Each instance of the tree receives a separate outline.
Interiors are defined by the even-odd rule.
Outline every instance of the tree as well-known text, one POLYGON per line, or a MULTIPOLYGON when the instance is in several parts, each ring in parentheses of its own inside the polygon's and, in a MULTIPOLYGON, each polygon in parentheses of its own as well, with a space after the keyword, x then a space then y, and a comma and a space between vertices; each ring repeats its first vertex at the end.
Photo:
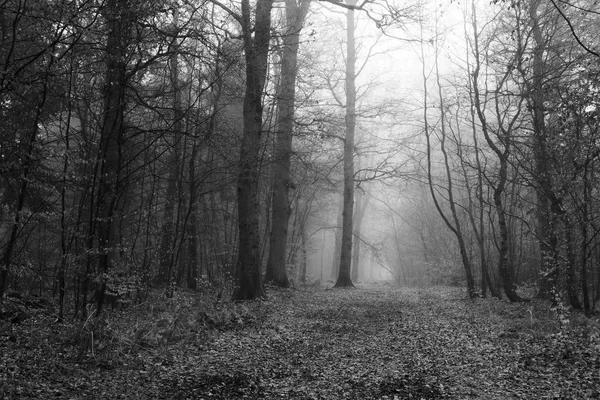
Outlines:
POLYGON ((3 123, 0 129, 0 147, 2 154, 0 165, 0 199, 3 205, 0 214, 3 220, 10 221, 7 227, 0 225, 2 234, 0 260, 0 313, 2 309, 2 300, 9 283, 11 271, 16 265, 28 263, 28 258, 16 259, 18 247, 25 249, 29 235, 26 228, 34 228, 31 220, 35 213, 49 206, 43 195, 44 188, 40 185, 43 181, 41 127, 48 122, 52 113, 59 107, 57 102, 52 101, 63 88, 59 75, 64 65, 56 55, 63 55, 70 51, 76 40, 69 41, 67 31, 61 22, 72 17, 66 6, 60 2, 54 7, 43 5, 28 8, 19 2, 8 1, 0 5, 0 101, 0 113, 3 123), (53 20, 61 28, 53 29, 53 20), (40 32, 48 33, 40 38, 40 32))
POLYGON ((436 187, 433 180, 432 159, 432 151, 433 151, 431 139, 434 133, 434 128, 429 124, 428 109, 428 78, 425 65, 425 54, 423 40, 421 44, 422 72, 423 84, 424 88, 423 93, 424 98, 423 117, 426 141, 427 173, 429 190, 438 213, 457 240, 467 282, 468 295, 473 298, 477 295, 474 282, 472 265, 466 245, 466 241, 464 231, 457 210, 457 202, 454 197, 455 196, 452 172, 446 142, 448 135, 447 131, 446 108, 440 77, 439 64, 439 48, 437 26, 437 19, 434 43, 435 48, 434 65, 439 105, 439 122, 440 150, 442 154, 444 171, 445 171, 446 188, 442 197, 447 198, 447 202, 450 209, 450 217, 447 216, 440 203, 436 187))
POLYGON ((543 37, 537 13, 540 1, 534 0, 527 5, 533 41, 533 49, 532 76, 530 81, 526 79, 532 112, 532 137, 536 169, 535 174, 538 186, 537 194, 538 198, 538 235, 540 242, 541 260, 543 260, 543 269, 538 296, 550 298, 558 279, 558 239, 553 228, 553 215, 558 206, 551 179, 549 165, 550 159, 546 142, 546 128, 545 121, 543 84, 545 67, 543 57, 547 44, 543 37))
MULTIPOLYGON (((339 271, 335 287, 353 287, 351 276, 352 248, 353 234, 354 183, 354 137, 356 125, 356 95, 355 82, 356 76, 355 65, 356 61, 354 12, 354 8, 347 8, 346 19, 347 24, 346 29, 347 36, 346 51, 346 83, 345 90, 346 94, 344 152, 343 175, 344 175, 343 196, 341 247, 339 271)), ((357 1, 355 0, 349 0, 348 5, 355 8, 357 1)))
POLYGON ((244 124, 242 142, 240 152, 240 169, 238 179, 239 250, 237 265, 237 286, 233 297, 238 300, 251 300, 264 296, 261 273, 260 234, 259 216, 257 211, 259 207, 260 148, 263 125, 263 106, 262 99, 267 73, 269 46, 271 34, 271 12, 273 5, 273 0, 257 0, 253 26, 251 21, 250 0, 242 0, 242 13, 238 21, 241 25, 244 46, 246 65, 246 89, 243 110, 243 120, 244 124))
MULTIPOLYGON (((481 57, 479 42, 475 37, 473 49, 475 65, 471 76, 472 101, 481 125, 481 129, 487 144, 497 157, 498 165, 497 177, 494 183, 490 181, 493 191, 493 202, 497 216, 499 240, 498 251, 498 268, 504 291, 508 299, 513 302, 519 302, 524 300, 516 292, 514 268, 509 258, 509 232, 507 224, 507 212, 504 202, 504 197, 508 176, 509 158, 511 154, 513 133, 520 122, 523 98, 512 99, 506 88, 510 86, 509 79, 522 54, 509 55, 507 65, 503 66, 495 85, 490 94, 494 110, 495 124, 489 123, 487 113, 488 93, 482 93, 480 89, 481 57)), ((475 33, 477 29, 475 24, 475 33)))
MULTIPOLYGON (((485 174, 484 167, 482 161, 482 153, 479 143, 479 131, 477 123, 477 119, 476 110, 474 102, 469 101, 470 105, 469 110, 469 120, 472 133, 473 143, 473 150, 475 154, 475 165, 477 177, 476 187, 477 193, 476 197, 479 203, 479 212, 476 219, 473 210, 473 201, 471 193, 469 193, 469 217, 478 245, 481 274, 481 290, 483 298, 487 296, 487 290, 489 287, 492 297, 500 297, 500 294, 491 278, 487 258, 485 247, 485 233, 486 229, 485 218, 484 182, 485 174)), ((465 14, 465 40, 469 45, 478 47, 479 35, 476 2, 473 0, 471 3, 471 22, 473 30, 473 40, 469 39, 467 31, 467 18, 465 14)), ((470 49, 467 46, 466 53, 466 64, 468 76, 472 76, 472 70, 470 49)), ((472 79, 468 79, 467 88, 469 95, 469 99, 472 99, 473 89, 472 85, 473 83, 472 79)), ((465 169, 465 182, 467 182, 467 191, 471 191, 465 169)), ((461 162, 464 169, 465 163, 461 162)))
POLYGON ((353 217, 354 223, 354 230, 353 235, 356 242, 354 246, 352 260, 352 269, 351 278, 354 283, 359 279, 359 272, 361 244, 362 239, 361 234, 361 229, 363 220, 371 198, 364 192, 357 192, 357 199, 353 217))
POLYGON ((290 287, 286 269, 286 257, 290 211, 289 191, 295 187, 290 177, 290 167, 294 126, 295 95, 296 85, 298 48, 300 44, 300 34, 311 0, 302 0, 299 7, 295 0, 286 0, 286 30, 284 34, 281 53, 281 72, 277 103, 276 145, 273 171, 272 210, 269 255, 264 280, 277 286, 284 287, 290 287))
POLYGON ((173 272, 177 252, 176 224, 180 221, 179 213, 175 213, 177 204, 181 205, 181 187, 183 170, 182 166, 184 162, 182 158, 183 141, 183 133, 182 87, 179 64, 179 34, 178 19, 179 11, 174 9, 172 33, 173 38, 168 50, 170 54, 168 65, 172 96, 172 121, 173 133, 167 137, 173 142, 166 165, 168 173, 161 232, 160 249, 160 258, 159 271, 156 278, 157 284, 166 285, 167 295, 172 288, 173 272))
MULTIPOLYGON (((122 148, 125 132, 124 116, 126 105, 125 95, 127 86, 127 53, 131 38, 130 32, 135 14, 131 3, 125 0, 109 0, 106 5, 105 14, 108 30, 106 46, 106 88, 104 94, 104 106, 101 127, 101 132, 97 162, 99 170, 96 208, 95 233, 98 239, 98 257, 97 270, 99 274, 106 274, 111 268, 119 252, 116 236, 116 231, 120 196, 122 188, 121 183, 121 174, 123 167, 122 148)), ((99 315, 104 303, 106 288, 106 282, 102 280, 97 298, 97 310, 99 315)))

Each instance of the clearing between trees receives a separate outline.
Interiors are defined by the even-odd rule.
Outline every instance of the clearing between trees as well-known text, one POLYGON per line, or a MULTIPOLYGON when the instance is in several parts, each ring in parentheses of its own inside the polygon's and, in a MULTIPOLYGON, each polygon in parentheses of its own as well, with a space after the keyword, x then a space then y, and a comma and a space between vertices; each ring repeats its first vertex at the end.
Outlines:
POLYGON ((53 323, 51 307, 26 308, 26 299, 13 300, 13 324, 6 318, 0 321, 0 399, 92 399, 405 399, 590 399, 600 397, 600 324, 597 317, 589 318, 563 309, 551 310, 547 303, 539 301, 513 304, 495 299, 468 299, 464 290, 442 287, 423 289, 397 288, 390 285, 366 285, 353 289, 326 289, 319 287, 285 290, 269 289, 269 300, 241 303, 222 302, 217 295, 179 293, 172 299, 157 299, 83 324, 53 323))

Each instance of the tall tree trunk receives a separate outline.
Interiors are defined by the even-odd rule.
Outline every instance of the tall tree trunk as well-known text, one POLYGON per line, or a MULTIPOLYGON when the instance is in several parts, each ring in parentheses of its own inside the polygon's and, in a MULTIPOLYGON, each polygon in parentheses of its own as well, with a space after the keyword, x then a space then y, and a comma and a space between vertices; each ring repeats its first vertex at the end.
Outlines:
POLYGON ((352 270, 351 277, 353 282, 357 281, 359 277, 359 271, 361 239, 361 232, 362 222, 367 208, 370 201, 370 197, 365 198, 365 194, 363 193, 358 195, 354 215, 354 232, 353 236, 356 241, 353 247, 352 270))
POLYGON ((336 224, 334 230, 334 244, 332 260, 331 277, 333 281, 337 280, 339 273, 340 260, 341 252, 342 232, 343 214, 344 200, 343 193, 340 197, 337 190, 335 194, 339 196, 338 201, 338 205, 336 211, 336 224))
MULTIPOLYGON (((509 232, 508 228, 506 210, 503 202, 503 198, 508 177, 508 158, 510 149, 509 145, 511 140, 506 130, 501 141, 505 147, 503 150, 496 146, 489 134, 487 127, 483 127, 484 135, 488 144, 497 155, 499 163, 499 169, 497 182, 493 185, 493 198, 494 204, 497 214, 499 241, 498 267, 503 289, 508 299, 512 302, 516 302, 525 301, 516 292, 516 285, 514 281, 515 276, 512 265, 509 259, 509 232)), ((477 86, 474 83, 476 103, 480 119, 482 119, 482 124, 487 124, 483 115, 483 111, 481 111, 477 86)), ((478 76, 475 73, 473 80, 478 76)))
POLYGON ((273 184, 272 197, 272 223, 271 227, 269 253, 264 281, 280 287, 289 287, 290 283, 287 275, 286 264, 286 256, 290 210, 289 192, 293 185, 290 178, 290 170, 294 124, 296 79, 297 73, 297 58, 300 40, 300 32, 311 0, 302 0, 299 8, 295 0, 286 0, 286 22, 287 28, 284 35, 282 55, 281 78, 277 105, 278 113, 273 184))
POLYGON ((156 279, 156 284, 164 286, 168 289, 173 279, 172 272, 176 257, 176 219, 175 208, 178 202, 182 175, 182 159, 181 148, 183 124, 183 116, 181 100, 181 90, 178 52, 179 48, 177 40, 178 28, 178 14, 175 10, 172 31, 174 39, 170 45, 169 68, 171 89, 173 94, 172 105, 172 122, 173 130, 171 138, 173 142, 170 154, 167 161, 168 175, 167 187, 165 195, 161 233, 159 259, 159 269, 156 279))
MULTIPOLYGON (((469 214, 476 237, 479 251, 481 279, 480 278, 481 293, 483 297, 487 296, 488 287, 492 296, 496 298, 500 296, 495 284, 491 281, 485 248, 485 239, 484 190, 484 170, 481 160, 477 126, 475 105, 471 102, 469 109, 470 120, 473 140, 473 148, 475 153, 475 157, 477 173, 477 193, 476 197, 479 203, 479 212, 476 220, 472 213, 469 214)), ((473 33, 476 36, 473 40, 478 41, 477 18, 477 14, 474 0, 472 3, 472 15, 473 33)), ((470 52, 467 48, 466 55, 468 74, 471 76, 470 52)), ((468 79, 468 88, 471 98, 473 94, 472 80, 468 79)), ((468 42, 467 32, 466 18, 465 19, 465 36, 468 42)))
POLYGON ((496 146, 489 134, 486 121, 481 108, 476 80, 478 75, 474 73, 474 91, 479 117, 482 121, 482 125, 486 125, 483 129, 486 140, 488 144, 497 155, 499 163, 499 169, 497 182, 493 186, 493 199, 495 208, 497 213, 499 241, 498 267, 503 289, 508 299, 512 302, 516 302, 525 301, 516 292, 516 288, 513 269, 509 259, 509 234, 507 222, 506 210, 503 201, 504 193, 508 176, 508 162, 510 138, 505 130, 503 138, 501 141, 505 147, 503 150, 496 146))
MULTIPOLYGON (((474 44, 475 67, 471 76, 472 100, 479 119, 484 137, 488 145, 497 157, 499 165, 498 177, 496 182, 492 184, 494 205, 496 209, 498 222, 499 239, 498 269, 504 291, 508 299, 512 302, 525 301, 516 292, 513 269, 509 259, 509 233, 507 223, 506 209, 503 203, 503 198, 508 177, 508 166, 511 142, 511 132, 520 115, 520 108, 504 123, 504 116, 496 115, 498 122, 496 134, 498 138, 499 146, 495 143, 490 134, 490 129, 479 89, 479 75, 481 67, 481 56, 477 37, 474 44)), ((507 71, 497 83, 497 88, 501 88, 510 73, 512 66, 508 66, 507 71)), ((498 98, 498 90, 496 90, 495 97, 496 105, 495 109, 499 113, 498 98)), ((475 17, 473 23, 474 31, 478 33, 475 17)), ((515 57, 520 57, 519 53, 515 57)))
POLYGON ((588 202, 590 201, 591 193, 591 189, 588 176, 589 174, 587 164, 584 169, 582 192, 583 190, 582 212, 582 222, 580 226, 581 232, 581 238, 582 246, 580 260, 580 271, 581 287, 583 298, 583 304, 586 315, 589 315, 591 310, 590 299, 588 284, 588 263, 590 248, 589 244, 588 226, 590 219, 588 202))
POLYGON ((577 264, 576 248, 576 244, 574 243, 573 234, 574 227, 569 218, 569 216, 563 214, 564 228, 564 232, 566 244, 567 257, 566 285, 567 296, 573 309, 581 310, 583 307, 577 295, 577 286, 576 273, 575 269, 577 264))
POLYGON ((177 150, 173 148, 173 154, 170 155, 168 163, 169 169, 167 188, 165 194, 165 199, 163 211, 161 233, 159 256, 159 270, 156 279, 156 284, 167 286, 171 280, 171 272, 174 260, 175 244, 175 207, 177 200, 179 172, 179 164, 177 150))
MULTIPOLYGON (((66 129, 64 137, 65 152, 63 160, 63 166, 61 184, 61 214, 60 221, 61 243, 61 257, 58 278, 59 306, 58 317, 58 321, 62 322, 64 318, 64 307, 66 291, 66 271, 69 252, 67 218, 67 178, 69 171, 71 123, 72 123, 73 105, 71 101, 68 101, 68 105, 66 123, 66 129)), ((71 58, 70 72, 69 77, 68 98, 71 99, 73 87, 73 78, 75 74, 75 64, 71 58)))
MULTIPOLYGON (((394 242, 398 258, 398 264, 399 262, 398 268, 400 268, 403 284, 407 285, 408 283, 406 275, 406 269, 404 261, 402 259, 402 249, 400 243, 398 230, 395 221, 395 217, 393 213, 390 217, 394 234, 394 242)), ((424 259, 428 256, 425 250, 424 259)), ((420 238, 423 240, 424 238, 420 232, 420 238)), ((396 275, 395 279, 399 282, 399 278, 396 275)), ((423 247, 426 244, 423 242, 423 247)), ((427 260, 424 261, 427 262, 427 260)))
MULTIPOLYGON (((346 86, 346 106, 344 152, 344 179, 341 247, 339 271, 335 287, 354 287, 351 278, 351 269, 353 230, 354 184, 354 137, 356 121, 356 90, 355 85, 356 73, 355 69, 356 57, 356 53, 354 36, 355 34, 354 9, 350 8, 346 12, 347 30, 346 86)), ((357 0, 348 0, 347 4, 351 6, 356 6, 357 0)))
POLYGON ((549 298, 558 282, 558 239, 555 232, 555 218, 552 214, 552 202, 551 197, 553 192, 552 181, 549 168, 549 157, 547 147, 547 135, 545 123, 543 83, 544 77, 544 62, 543 58, 546 46, 539 23, 538 8, 540 4, 540 0, 531 0, 529 6, 529 18, 531 26, 533 42, 533 52, 532 75, 529 90, 533 116, 533 141, 532 145, 534 153, 535 171, 535 178, 538 184, 537 195, 537 216, 538 220, 537 233, 539 239, 541 271, 540 284, 538 297, 549 298))
POLYGON ((516 293, 516 286, 514 282, 514 276, 509 259, 509 235, 506 217, 506 211, 502 199, 507 179, 507 159, 508 154, 506 151, 500 159, 500 168, 498 181, 493 189, 493 195, 494 203, 498 217, 498 222, 500 241, 499 240, 498 268, 503 288, 508 299, 512 302, 519 302, 524 300, 516 293))
POLYGON ((169 272, 169 276, 171 277, 169 289, 167 292, 167 297, 172 297, 175 287, 183 285, 185 274, 187 255, 187 248, 186 237, 191 208, 190 207, 191 203, 186 199, 189 194, 189 187, 185 184, 187 183, 186 172, 187 170, 185 162, 188 158, 187 153, 189 139, 187 135, 183 135, 180 157, 179 174, 177 180, 177 189, 178 195, 176 207, 173 260, 169 272))
POLYGON ((446 126, 445 107, 443 101, 443 95, 440 80, 437 41, 435 58, 436 80, 438 91, 441 128, 441 140, 440 147, 443 156, 446 175, 448 203, 452 214, 452 222, 446 215, 439 203, 434 186, 432 172, 432 153, 431 137, 432 133, 428 121, 428 109, 427 99, 428 95, 427 84, 427 76, 425 70, 425 61, 423 45, 421 45, 421 52, 423 61, 422 72, 424 91, 424 113, 423 117, 425 125, 425 131, 427 150, 427 167, 428 183, 431 195, 438 213, 442 218, 447 227, 451 230, 458 242, 462 263, 466 274, 468 295, 473 298, 476 295, 471 265, 464 238, 457 212, 453 191, 453 186, 448 154, 445 144, 446 136, 446 126))
POLYGON ((242 14, 241 18, 246 64, 246 90, 243 108, 243 135, 240 153, 240 170, 238 178, 238 212, 239 234, 239 250, 237 264, 237 284, 233 297, 237 300, 250 300, 263 297, 264 293, 261 276, 260 231, 258 211, 260 206, 259 201, 260 153, 263 115, 263 108, 262 97, 266 78, 271 26, 271 12, 273 5, 273 0, 257 0, 254 23, 254 29, 251 21, 250 0, 242 0, 242 14))
MULTIPOLYGON (((107 21, 108 33, 106 49, 107 57, 106 88, 104 94, 104 109, 101 130, 99 162, 100 171, 97 198, 96 233, 98 240, 98 254, 97 273, 104 274, 110 270, 118 253, 116 231, 117 206, 119 194, 119 183, 122 161, 122 148, 124 137, 124 127, 125 95, 127 83, 127 47, 130 40, 130 25, 131 11, 129 2, 122 0, 107 0, 105 16, 107 21)), ((101 313, 105 296, 106 282, 102 281, 96 297, 97 301, 97 315, 101 313)))
MULTIPOLYGON (((202 262, 200 268, 204 267, 208 281, 212 284, 216 283, 215 274, 215 267, 224 268, 227 263, 223 254, 228 254, 223 249, 228 247, 229 244, 226 237, 226 223, 216 223, 220 218, 219 208, 227 207, 223 203, 217 207, 215 196, 218 189, 209 191, 208 196, 204 196, 204 212, 207 217, 203 226, 211 231, 207 239, 203 240, 204 247, 198 256, 202 257, 205 256, 208 260, 199 260, 202 262), (214 256, 210 256, 206 257, 209 253, 214 256)), ((205 135, 202 142, 207 144, 217 129, 217 117, 220 104, 220 100, 223 93, 223 81, 221 71, 221 63, 218 59, 215 64, 215 74, 217 77, 214 87, 212 102, 212 109, 205 135)), ((207 170, 214 170, 215 166, 214 153, 210 147, 203 149, 207 170)), ((202 114, 198 113, 198 121, 202 119, 202 114)), ((197 217, 192 220, 197 223, 198 219, 197 217)))
POLYGON ((474 297, 477 295, 473 275, 473 271, 466 244, 454 197, 453 180, 448 154, 445 143, 447 137, 445 108, 439 71, 439 65, 436 52, 435 68, 436 70, 436 79, 438 88, 441 132, 441 136, 440 149, 443 156, 447 182, 447 197, 452 217, 455 236, 456 236, 467 283, 467 291, 470 297, 474 297))
POLYGON ((194 137, 192 147, 189 163, 189 200, 188 219, 186 227, 187 243, 186 272, 187 270, 186 283, 187 288, 197 290, 198 276, 198 207, 196 173, 196 165, 195 161, 198 156, 198 151, 199 147, 198 138, 194 137))
POLYGON ((300 250, 301 254, 300 261, 299 281, 302 285, 306 283, 307 267, 307 239, 305 230, 304 226, 301 226, 301 232, 300 230, 301 239, 300 250))

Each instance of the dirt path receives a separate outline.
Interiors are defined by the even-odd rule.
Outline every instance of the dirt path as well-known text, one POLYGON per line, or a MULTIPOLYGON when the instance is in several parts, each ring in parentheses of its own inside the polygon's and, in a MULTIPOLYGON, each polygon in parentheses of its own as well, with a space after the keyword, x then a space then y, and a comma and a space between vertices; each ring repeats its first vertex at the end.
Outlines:
POLYGON ((509 399, 571 399, 600 398, 600 360, 593 332, 599 325, 586 326, 589 336, 578 341, 558 340, 558 324, 541 304, 510 304, 494 300, 465 300, 462 291, 451 289, 397 289, 386 287, 369 287, 346 290, 302 290, 274 292, 269 301, 254 305, 252 311, 259 316, 253 324, 237 329, 213 332, 209 335, 152 350, 138 356, 137 360, 106 371, 71 369, 62 383, 53 378, 45 388, 59 388, 58 398, 98 398, 104 391, 106 398, 141 399, 509 399))
POLYGON ((274 303, 264 324, 250 330, 225 332, 193 358, 190 374, 176 377, 173 382, 183 398, 195 390, 200 398, 378 399, 408 399, 475 398, 480 399, 539 398, 593 398, 600 393, 600 365, 597 354, 581 359, 581 354, 560 359, 554 341, 543 336, 549 328, 531 318, 529 305, 513 305, 492 300, 467 301, 458 290, 424 290, 371 288, 350 290, 297 291, 289 295, 280 295, 274 303))

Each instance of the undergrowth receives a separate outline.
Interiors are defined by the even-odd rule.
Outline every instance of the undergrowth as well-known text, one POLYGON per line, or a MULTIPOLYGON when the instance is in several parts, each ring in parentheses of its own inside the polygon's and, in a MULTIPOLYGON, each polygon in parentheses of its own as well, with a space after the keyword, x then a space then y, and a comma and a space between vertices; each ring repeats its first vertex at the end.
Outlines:
POLYGON ((265 319, 268 311, 264 301, 237 303, 225 298, 217 291, 192 292, 188 291, 174 291, 172 298, 165 297, 163 291, 151 292, 146 302, 126 309, 104 313, 98 318, 92 313, 86 321, 72 325, 72 340, 78 347, 76 359, 79 363, 85 360, 95 361, 104 365, 119 361, 122 355, 136 353, 145 349, 155 349, 181 342, 192 342, 198 346, 208 342, 219 331, 242 329, 256 324, 265 319))

